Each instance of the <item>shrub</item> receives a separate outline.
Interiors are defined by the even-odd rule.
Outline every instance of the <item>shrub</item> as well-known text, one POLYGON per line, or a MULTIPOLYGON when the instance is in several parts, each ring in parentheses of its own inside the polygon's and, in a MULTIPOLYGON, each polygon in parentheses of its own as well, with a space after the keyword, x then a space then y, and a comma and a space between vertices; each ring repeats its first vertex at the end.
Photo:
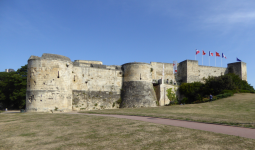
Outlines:
POLYGON ((196 102, 203 101, 203 97, 208 97, 209 94, 216 95, 217 97, 215 100, 218 98, 225 98, 231 96, 235 93, 241 92, 242 93, 255 93, 253 86, 252 86, 246 82, 248 81, 243 81, 238 75, 231 73, 217 77, 210 77, 210 75, 207 79, 203 78, 205 83, 198 82, 190 83, 182 83, 179 89, 180 93, 186 97, 186 99, 184 99, 185 103, 191 103, 196 102))
POLYGON ((54 107, 56 108, 53 110, 58 111, 58 107, 54 107))
POLYGON ((180 88, 179 86, 180 93, 184 95, 187 99, 185 99, 186 102, 184 103, 191 103, 197 100, 202 100, 203 96, 203 88, 204 84, 200 82, 196 82, 192 83, 185 83, 181 84, 180 88))
POLYGON ((159 106, 159 102, 160 101, 156 100, 156 105, 159 106))
POLYGON ((213 101, 219 99, 217 96, 213 96, 213 100, 212 98, 213 101))
MULTIPOLYGON (((215 96, 219 99, 224 97, 223 96, 222 94, 221 94, 215 96)), ((213 98, 214 98, 214 97, 213 96, 213 98)))
POLYGON ((184 103, 188 103, 188 98, 186 97, 184 98, 183 98, 181 102, 184 103))
POLYGON ((250 91, 248 90, 240 90, 240 93, 250 93, 250 91))
POLYGON ((176 89, 175 87, 172 91, 172 88, 170 88, 166 90, 168 99, 171 101, 176 101, 177 100, 176 95, 176 89))
POLYGON ((233 93, 233 94, 238 92, 235 90, 224 90, 220 93, 222 94, 227 93, 233 93))
POLYGON ((120 97, 116 102, 117 104, 121 104, 122 101, 120 97))

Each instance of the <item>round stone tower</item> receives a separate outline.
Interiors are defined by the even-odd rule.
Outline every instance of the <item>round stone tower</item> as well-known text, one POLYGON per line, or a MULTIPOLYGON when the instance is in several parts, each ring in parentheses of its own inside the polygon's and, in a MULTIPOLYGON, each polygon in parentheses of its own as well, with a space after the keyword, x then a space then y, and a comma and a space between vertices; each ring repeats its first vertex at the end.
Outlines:
POLYGON ((123 108, 128 108, 147 107, 156 107, 156 95, 153 88, 151 73, 151 65, 146 63, 140 63, 136 62, 134 63, 127 63, 122 65, 124 75, 121 96, 122 101, 120 107, 123 108))
POLYGON ((72 111, 72 82, 71 78, 73 65, 70 59, 64 56, 52 54, 43 54, 42 57, 32 56, 29 58, 28 63, 27 84, 26 101, 26 111, 32 111, 45 112, 53 110, 72 111))

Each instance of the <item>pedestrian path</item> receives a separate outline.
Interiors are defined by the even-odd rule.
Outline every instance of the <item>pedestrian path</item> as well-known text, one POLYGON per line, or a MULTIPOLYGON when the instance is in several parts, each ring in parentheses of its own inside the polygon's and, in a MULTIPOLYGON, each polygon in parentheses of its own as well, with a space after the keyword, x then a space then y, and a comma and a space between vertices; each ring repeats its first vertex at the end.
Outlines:
POLYGON ((200 130, 213 132, 218 133, 226 134, 229 135, 233 135, 248 138, 255 139, 255 129, 246 128, 229 126, 212 124, 205 123, 201 123, 188 121, 174 120, 170 119, 154 118, 150 117, 134 116, 117 115, 97 114, 90 114, 74 112, 66 112, 69 114, 78 114, 83 115, 100 116, 109 117, 122 118, 136 120, 154 123, 159 124, 175 126, 187 128, 200 130))

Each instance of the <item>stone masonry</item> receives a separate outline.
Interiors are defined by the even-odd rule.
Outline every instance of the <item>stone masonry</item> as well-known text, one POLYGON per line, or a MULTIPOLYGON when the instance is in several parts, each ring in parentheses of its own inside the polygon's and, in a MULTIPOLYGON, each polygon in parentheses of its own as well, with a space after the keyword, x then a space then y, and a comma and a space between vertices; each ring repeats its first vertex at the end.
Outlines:
POLYGON ((175 75, 173 72, 173 63, 169 63, 151 62, 150 64, 146 63, 128 63, 121 66, 107 66, 99 61, 77 60, 73 62, 67 57, 54 54, 43 54, 41 57, 31 56, 28 61, 27 89, 26 96, 26 107, 27 111, 46 112, 57 110, 61 111, 84 110, 107 109, 143 107, 156 107, 157 100, 160 106, 167 104, 171 101, 166 98, 166 90, 169 88, 174 88, 182 82, 190 83, 196 81, 202 81, 204 77, 213 76, 218 76, 223 75, 229 72, 239 75, 242 80, 247 80, 247 72, 246 63, 240 62, 228 64, 228 68, 205 66, 198 65, 198 61, 192 60, 186 60, 177 64, 178 71, 175 75), (164 65, 164 76, 162 75, 163 69, 163 63, 164 65))

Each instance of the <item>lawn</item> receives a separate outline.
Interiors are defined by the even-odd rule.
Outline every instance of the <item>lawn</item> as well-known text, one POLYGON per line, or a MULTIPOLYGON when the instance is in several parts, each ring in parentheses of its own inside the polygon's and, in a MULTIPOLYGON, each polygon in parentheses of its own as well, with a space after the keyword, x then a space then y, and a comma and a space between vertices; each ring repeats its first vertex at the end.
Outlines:
POLYGON ((81 114, 65 114, 61 113, 57 114, 43 113, 21 113, 3 114, 0 114, 0 131, 1 135, 0 142, 0 150, 14 149, 12 150, 21 149, 35 150, 48 149, 58 150, 63 149, 69 150, 72 149, 117 149, 115 150, 135 149, 204 149, 254 149, 255 145, 255 140, 235 136, 227 135, 204 131, 183 128, 132 120, 115 118, 109 117, 89 116, 81 114))
POLYGON ((197 122, 201 122, 230 125, 252 128, 255 128, 255 94, 245 93, 240 93, 228 98, 221 99, 211 102, 196 104, 177 105, 157 107, 151 108, 132 108, 104 110, 86 111, 82 112, 85 113, 110 114, 130 115, 145 116, 165 118, 194 121, 197 122))

